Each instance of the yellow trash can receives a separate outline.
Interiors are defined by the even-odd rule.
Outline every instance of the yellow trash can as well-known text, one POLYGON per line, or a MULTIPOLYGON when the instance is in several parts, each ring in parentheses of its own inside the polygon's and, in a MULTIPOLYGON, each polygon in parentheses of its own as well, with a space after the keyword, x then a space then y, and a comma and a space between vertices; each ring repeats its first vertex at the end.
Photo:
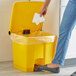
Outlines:
POLYGON ((25 72, 33 72, 34 68, 35 63, 36 64, 40 65, 44 65, 49 63, 52 62, 53 59, 55 54, 55 50, 56 46, 57 38, 55 35, 47 33, 41 31, 42 27, 42 24, 44 23, 39 23, 41 24, 37 25, 34 23, 32 23, 32 20, 35 12, 38 13, 39 13, 39 11, 43 5, 44 2, 30 1, 32 2, 27 1, 25 2, 16 2, 13 7, 13 10, 11 20, 9 32, 9 34, 12 40, 13 48, 13 58, 14 68, 16 68, 25 72), (25 31, 29 32, 31 34, 24 34, 25 31))

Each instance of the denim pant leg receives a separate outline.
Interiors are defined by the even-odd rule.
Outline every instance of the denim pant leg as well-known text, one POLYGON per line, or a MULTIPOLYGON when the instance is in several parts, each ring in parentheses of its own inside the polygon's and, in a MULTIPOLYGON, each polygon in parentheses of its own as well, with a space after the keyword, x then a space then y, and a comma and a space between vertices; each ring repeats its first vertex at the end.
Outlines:
POLYGON ((72 31, 75 25, 76 17, 76 0, 69 0, 69 1, 65 10, 61 24, 59 29, 59 33, 58 44, 57 45, 55 57, 53 61, 52 62, 52 63, 62 65, 64 65, 64 61, 66 54, 69 42, 69 41, 71 34, 72 31), (74 3, 74 1, 75 1, 75 2, 74 3))

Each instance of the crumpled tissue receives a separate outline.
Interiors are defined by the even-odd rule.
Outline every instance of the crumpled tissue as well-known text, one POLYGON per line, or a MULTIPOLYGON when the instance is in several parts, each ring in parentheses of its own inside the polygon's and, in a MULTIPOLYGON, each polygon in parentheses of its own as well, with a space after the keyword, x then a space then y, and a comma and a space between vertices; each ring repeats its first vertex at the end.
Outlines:
POLYGON ((35 13, 32 21, 34 24, 35 22, 37 26, 39 23, 40 23, 45 21, 45 19, 42 15, 40 18, 40 14, 36 13, 35 13))

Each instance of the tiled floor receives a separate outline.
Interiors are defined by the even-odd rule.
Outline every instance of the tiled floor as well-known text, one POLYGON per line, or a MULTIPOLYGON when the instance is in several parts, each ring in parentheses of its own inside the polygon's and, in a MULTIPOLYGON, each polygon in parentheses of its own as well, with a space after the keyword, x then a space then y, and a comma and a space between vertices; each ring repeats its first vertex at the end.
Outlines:
POLYGON ((61 72, 58 74, 54 74, 47 72, 34 72, 26 73, 19 70, 13 68, 13 63, 11 62, 1 62, 0 65, 0 76, 70 76, 71 73, 75 71, 76 71, 76 66, 71 67, 67 67, 63 68, 65 67, 61 68, 61 72))

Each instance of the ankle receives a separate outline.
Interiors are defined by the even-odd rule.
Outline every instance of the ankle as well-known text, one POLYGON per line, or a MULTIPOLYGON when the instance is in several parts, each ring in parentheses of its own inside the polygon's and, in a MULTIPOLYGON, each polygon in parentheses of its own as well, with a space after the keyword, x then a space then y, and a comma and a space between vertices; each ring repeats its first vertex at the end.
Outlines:
POLYGON ((59 64, 55 64, 51 63, 52 64, 47 64, 47 67, 55 68, 56 67, 60 67, 60 65, 59 64))

